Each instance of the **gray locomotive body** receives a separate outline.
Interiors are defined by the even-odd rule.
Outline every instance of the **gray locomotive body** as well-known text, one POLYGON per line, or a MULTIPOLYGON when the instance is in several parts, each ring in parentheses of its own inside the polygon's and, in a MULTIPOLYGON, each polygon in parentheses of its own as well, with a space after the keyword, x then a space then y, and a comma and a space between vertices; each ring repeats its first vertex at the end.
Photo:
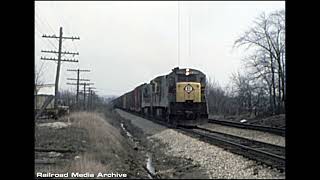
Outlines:
POLYGON ((145 83, 137 87, 132 91, 125 94, 112 101, 115 107, 138 113, 145 116, 162 120, 170 124, 177 125, 195 125, 205 123, 208 117, 208 112, 205 94, 206 82, 206 77, 201 71, 193 69, 184 69, 174 68, 170 74, 159 76, 147 83, 145 83))

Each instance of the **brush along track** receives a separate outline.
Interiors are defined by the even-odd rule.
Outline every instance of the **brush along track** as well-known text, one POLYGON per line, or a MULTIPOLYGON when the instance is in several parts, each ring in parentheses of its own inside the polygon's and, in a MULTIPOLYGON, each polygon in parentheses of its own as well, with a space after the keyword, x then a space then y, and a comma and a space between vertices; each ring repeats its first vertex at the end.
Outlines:
POLYGON ((219 124, 228 126, 240 128, 247 129, 256 130, 260 131, 267 132, 278 135, 285 136, 285 129, 283 128, 278 128, 267 126, 255 125, 251 124, 239 123, 240 122, 227 121, 211 119, 209 119, 208 122, 211 123, 219 124))
POLYGON ((190 133, 206 140, 211 143, 215 145, 221 146, 233 152, 255 160, 271 166, 282 171, 286 170, 285 169, 285 148, 280 146, 270 144, 252 140, 240 137, 222 133, 198 127, 193 128, 189 128, 179 127, 180 130, 190 133))

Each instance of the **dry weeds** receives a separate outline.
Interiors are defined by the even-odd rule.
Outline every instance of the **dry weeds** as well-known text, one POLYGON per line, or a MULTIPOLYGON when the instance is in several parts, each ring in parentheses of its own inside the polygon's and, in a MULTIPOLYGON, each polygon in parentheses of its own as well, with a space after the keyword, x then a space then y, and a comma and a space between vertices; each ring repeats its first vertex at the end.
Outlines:
POLYGON ((79 112, 81 113, 71 114, 70 119, 71 123, 72 121, 73 126, 86 129, 88 132, 90 143, 94 145, 95 146, 97 150, 101 151, 110 150, 114 152, 118 152, 119 151, 123 153, 127 153, 123 147, 123 138, 118 130, 108 123, 107 122, 104 118, 102 114, 83 112, 79 112))
POLYGON ((98 169, 99 169, 101 163, 107 165, 114 164, 112 165, 120 164, 121 159, 120 156, 125 157, 127 156, 126 145, 124 142, 124 140, 119 131, 108 123, 105 118, 102 114, 85 112, 75 113, 70 115, 70 120, 73 126, 86 129, 88 133, 90 144, 92 145, 88 152, 91 154, 89 159, 88 154, 84 156, 88 157, 82 163, 88 162, 88 164, 92 164, 94 161, 98 169))
POLYGON ((129 153, 127 152, 128 148, 124 138, 116 128, 109 124, 103 114, 86 112, 71 113, 68 119, 71 124, 69 127, 64 130, 68 137, 74 140, 78 141, 85 141, 76 134, 72 133, 71 129, 82 129, 87 132, 87 144, 85 152, 79 154, 73 159, 69 162, 62 165, 56 165, 50 166, 43 170, 47 172, 56 173, 75 172, 84 173, 93 173, 95 174, 100 172, 104 173, 111 172, 119 172, 124 169, 122 167, 123 162, 128 156, 129 153))
POLYGON ((89 172, 90 173, 97 174, 100 172, 105 172, 110 169, 112 169, 107 165, 103 164, 99 162, 90 154, 87 154, 87 153, 78 159, 76 159, 69 164, 70 165, 66 167, 64 171, 67 172, 74 172, 85 173, 89 172))

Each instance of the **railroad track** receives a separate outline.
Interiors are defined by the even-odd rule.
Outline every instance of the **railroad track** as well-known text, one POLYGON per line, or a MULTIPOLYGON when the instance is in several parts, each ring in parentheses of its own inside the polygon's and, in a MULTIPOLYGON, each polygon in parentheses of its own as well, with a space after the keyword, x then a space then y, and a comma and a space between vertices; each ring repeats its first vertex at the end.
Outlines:
MULTIPOLYGON (((200 138, 205 140, 212 144, 222 147, 231 151, 232 152, 263 163, 279 170, 282 172, 285 170, 285 147, 275 145, 258 141, 248 139, 241 137, 223 133, 214 131, 207 129, 199 127, 179 127, 176 129, 191 135, 200 137, 200 138)), ((152 118, 148 117, 144 117, 138 114, 134 114, 151 121, 158 124, 165 126, 169 128, 173 128, 171 126, 162 121, 152 118)))
POLYGON ((246 157, 263 163, 279 170, 283 172, 285 169, 285 149, 284 147, 252 140, 236 136, 218 132, 203 128, 198 127, 194 128, 189 128, 179 127, 179 129, 185 132, 190 133, 208 141, 209 143, 220 146, 231 151, 231 152, 242 155, 246 157))
POLYGON ((228 121, 217 120, 213 119, 209 119, 208 122, 211 123, 219 124, 228 126, 240 128, 247 129, 256 130, 260 131, 267 132, 278 135, 283 136, 285 136, 285 129, 283 128, 278 128, 267 126, 256 125, 243 123, 228 121))

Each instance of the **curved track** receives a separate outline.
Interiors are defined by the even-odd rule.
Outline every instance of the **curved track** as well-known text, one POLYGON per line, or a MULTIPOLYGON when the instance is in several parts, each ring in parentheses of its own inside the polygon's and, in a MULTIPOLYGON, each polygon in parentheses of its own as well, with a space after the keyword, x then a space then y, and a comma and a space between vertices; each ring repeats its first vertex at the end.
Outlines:
POLYGON ((246 129, 256 130, 260 131, 267 132, 278 135, 285 136, 285 129, 283 128, 278 128, 267 126, 256 125, 250 124, 241 123, 237 122, 230 121, 226 121, 210 119, 209 118, 208 122, 211 123, 219 124, 228 126, 241 128, 246 129))

